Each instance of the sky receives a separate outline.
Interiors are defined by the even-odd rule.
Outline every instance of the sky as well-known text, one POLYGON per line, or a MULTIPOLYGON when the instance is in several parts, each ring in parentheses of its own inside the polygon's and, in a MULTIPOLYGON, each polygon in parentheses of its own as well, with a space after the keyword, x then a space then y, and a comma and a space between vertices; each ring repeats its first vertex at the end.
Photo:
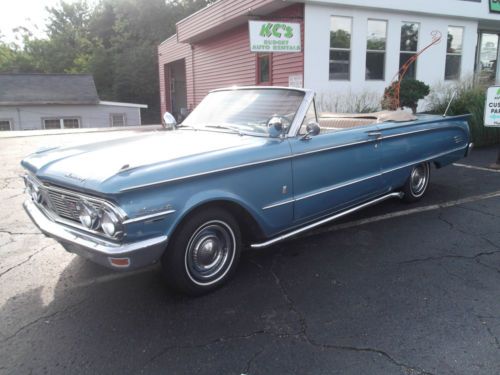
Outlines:
POLYGON ((58 4, 60 0, 0 0, 0 33, 4 42, 15 42, 14 35, 12 29, 19 26, 24 26, 33 31, 34 35, 38 37, 42 37, 45 36, 44 27, 46 18, 48 17, 45 7, 50 6, 54 6, 58 4), (38 25, 38 29, 34 28, 38 25))

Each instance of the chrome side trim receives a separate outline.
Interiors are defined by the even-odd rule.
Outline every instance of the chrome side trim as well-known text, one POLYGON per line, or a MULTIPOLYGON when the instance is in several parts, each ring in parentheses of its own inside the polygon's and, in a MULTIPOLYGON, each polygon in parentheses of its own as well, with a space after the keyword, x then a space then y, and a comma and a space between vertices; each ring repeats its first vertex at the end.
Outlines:
POLYGON ((295 198, 295 201, 299 201, 305 199, 318 195, 325 193, 345 187, 354 184, 370 179, 377 177, 381 177, 383 175, 380 173, 376 173, 378 174, 373 174, 366 177, 350 180, 346 182, 340 183, 332 186, 313 193, 306 194, 295 198))
POLYGON ((461 146, 448 151, 437 154, 424 158, 393 168, 383 171, 382 170, 382 174, 387 174, 395 171, 401 169, 415 165, 424 162, 430 161, 436 158, 438 158, 447 154, 462 150, 468 147, 468 145, 464 145, 466 146, 461 146))
POLYGON ((394 192, 380 197, 362 204, 341 212, 320 220, 272 239, 265 242, 258 243, 250 245, 253 248, 264 248, 287 239, 309 230, 322 225, 353 213, 362 209, 373 205, 391 198, 403 198, 403 192, 394 192))
POLYGON ((167 210, 151 214, 144 215, 128 219, 123 222, 124 225, 143 221, 159 219, 168 215, 176 212, 176 210, 170 209, 171 210, 167 210))
POLYGON ((120 190, 120 192, 126 192, 139 189, 153 186, 160 185, 172 182, 176 182, 181 180, 194 178, 216 173, 219 173, 231 170, 242 168, 270 163, 277 161, 291 159, 301 156, 311 154, 322 152, 330 150, 342 148, 364 143, 377 142, 377 139, 370 139, 361 141, 324 148, 318 150, 314 150, 296 154, 292 154, 282 157, 265 160, 237 165, 213 170, 205 172, 201 172, 189 175, 168 179, 152 183, 132 186, 120 190))
POLYGON ((289 200, 268 205, 262 208, 263 210, 271 208, 285 204, 295 202, 338 189, 361 182, 370 179, 383 176, 385 174, 391 173, 397 170, 402 169, 408 167, 440 157, 453 152, 459 151, 470 146, 466 145, 448 151, 433 155, 432 156, 415 161, 393 168, 382 171, 379 173, 374 174, 361 178, 350 180, 346 182, 340 183, 312 193, 305 194, 289 200))
POLYGON ((371 143, 378 142, 381 138, 375 139, 377 138, 371 138, 373 139, 369 139, 348 143, 322 148, 320 149, 303 152, 301 153, 293 154, 293 157, 303 156, 306 155, 318 153, 331 150, 345 148, 353 146, 367 143, 371 143))
MULTIPOLYGON (((367 143, 374 143, 382 141, 384 139, 388 139, 416 133, 436 130, 438 129, 423 129, 425 130, 414 131, 377 138, 368 139, 319 149, 304 152, 271 159, 237 165, 213 170, 164 180, 152 183, 137 185, 119 190, 122 192, 126 192, 139 189, 168 183, 193 178, 204 176, 215 173, 219 173, 231 170, 269 163, 277 161, 291 159, 302 156, 331 150, 344 148, 367 143)), ((432 156, 426 159, 431 159, 439 156, 432 156)), ((457 150, 452 150, 444 153, 452 152, 457 150)), ((396 168, 404 168, 404 166, 396 168)), ((389 172, 381 172, 385 174, 389 172)))
POLYGON ((209 171, 196 173, 189 175, 168 179, 152 183, 137 185, 131 187, 125 188, 120 190, 120 192, 125 192, 139 189, 163 184, 192 178, 199 177, 211 174, 223 172, 236 169, 258 165, 262 164, 271 163, 277 161, 291 159, 294 155, 287 155, 287 156, 275 158, 267 160, 260 161, 241 164, 239 165, 222 168, 209 171))
POLYGON ((284 201, 280 201, 263 207, 262 210, 266 210, 272 208, 278 207, 284 205, 292 203, 296 200, 292 198, 284 201))
POLYGON ((381 177, 383 175, 380 173, 369 175, 369 176, 357 179, 349 180, 349 181, 333 185, 330 187, 311 193, 305 194, 301 196, 284 201, 277 202, 266 206, 262 208, 264 210, 272 208, 302 200, 318 195, 329 192, 335 190, 357 183, 370 179, 377 177, 381 177))
MULTIPOLYGON (((448 126, 444 127, 427 129, 423 129, 411 131, 389 135, 383 136, 379 138, 380 140, 387 139, 395 138, 404 136, 409 135, 415 134, 432 131, 436 131, 448 128, 454 128, 456 127, 461 129, 460 127, 456 126, 448 126)), ((381 129, 382 131, 386 129, 381 129)))

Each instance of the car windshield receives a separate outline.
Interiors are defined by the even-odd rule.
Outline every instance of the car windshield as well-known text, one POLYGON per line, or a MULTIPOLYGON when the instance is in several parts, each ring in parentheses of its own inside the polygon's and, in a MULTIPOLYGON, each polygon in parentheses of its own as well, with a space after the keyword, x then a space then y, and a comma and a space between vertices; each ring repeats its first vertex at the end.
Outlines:
POLYGON ((290 126, 303 99, 304 93, 298 90, 276 89, 238 89, 236 90, 218 91, 210 93, 205 98, 183 122, 183 126, 201 129, 212 129, 224 131, 232 131, 243 134, 264 135, 269 135, 267 125, 269 120, 274 117, 279 117, 285 129, 290 126))

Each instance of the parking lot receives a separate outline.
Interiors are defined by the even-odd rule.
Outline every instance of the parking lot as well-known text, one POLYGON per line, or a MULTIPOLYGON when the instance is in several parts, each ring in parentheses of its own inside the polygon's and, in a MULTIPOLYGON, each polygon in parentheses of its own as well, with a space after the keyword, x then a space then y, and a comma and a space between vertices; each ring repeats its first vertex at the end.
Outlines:
POLYGON ((500 374, 500 173, 486 167, 496 159, 496 148, 479 149, 458 165, 432 171, 429 192, 419 204, 408 205, 393 200, 301 237, 263 250, 244 252, 236 277, 223 288, 209 295, 194 299, 173 294, 165 287, 158 266, 131 273, 115 273, 66 252, 56 242, 41 235, 21 208, 24 197, 19 161, 24 156, 42 146, 134 136, 134 131, 123 131, 9 138, 0 138, 0 373, 11 374, 131 373, 200 374, 500 374))

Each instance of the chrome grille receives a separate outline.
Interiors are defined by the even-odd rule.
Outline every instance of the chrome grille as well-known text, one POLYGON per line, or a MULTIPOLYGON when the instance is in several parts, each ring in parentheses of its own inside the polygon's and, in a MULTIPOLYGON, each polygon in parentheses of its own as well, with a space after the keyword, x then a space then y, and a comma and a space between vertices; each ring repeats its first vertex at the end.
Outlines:
MULTIPOLYGON (((76 194, 74 195, 70 193, 53 190, 49 186, 44 186, 41 188, 44 199, 43 203, 46 208, 50 211, 63 218, 71 220, 79 223, 79 210, 78 205, 81 200, 76 194)), ((92 202, 88 202, 98 209, 102 208, 98 203, 92 202)))

